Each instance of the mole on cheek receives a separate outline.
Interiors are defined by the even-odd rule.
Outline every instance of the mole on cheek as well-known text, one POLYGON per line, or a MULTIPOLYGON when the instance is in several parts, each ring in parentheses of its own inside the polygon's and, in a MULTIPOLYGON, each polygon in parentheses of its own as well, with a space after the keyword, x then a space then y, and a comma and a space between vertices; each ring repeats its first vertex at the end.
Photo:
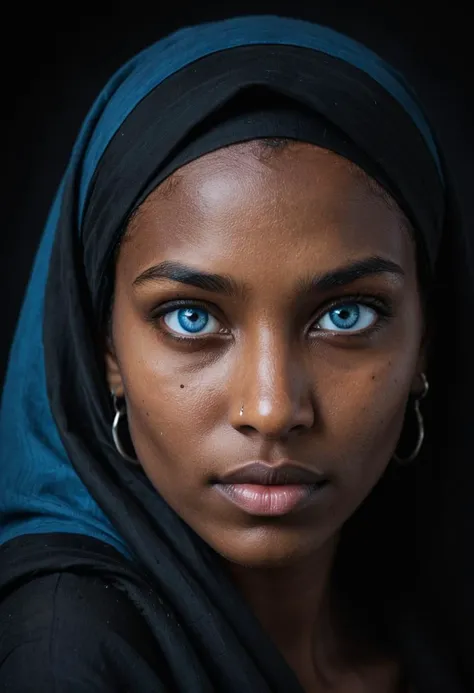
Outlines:
POLYGON ((182 389, 185 387, 184 384, 181 384, 180 387, 182 389))

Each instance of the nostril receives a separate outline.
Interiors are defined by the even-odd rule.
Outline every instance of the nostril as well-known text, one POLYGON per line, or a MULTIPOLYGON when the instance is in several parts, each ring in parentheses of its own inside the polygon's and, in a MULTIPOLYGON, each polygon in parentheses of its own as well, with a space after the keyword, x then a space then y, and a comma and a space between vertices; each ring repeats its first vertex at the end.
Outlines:
POLYGON ((307 431, 308 429, 308 427, 303 424, 298 424, 292 428, 290 432, 301 434, 307 431))
POLYGON ((240 426, 239 425, 239 429, 243 434, 257 433, 257 429, 250 425, 244 424, 240 426))

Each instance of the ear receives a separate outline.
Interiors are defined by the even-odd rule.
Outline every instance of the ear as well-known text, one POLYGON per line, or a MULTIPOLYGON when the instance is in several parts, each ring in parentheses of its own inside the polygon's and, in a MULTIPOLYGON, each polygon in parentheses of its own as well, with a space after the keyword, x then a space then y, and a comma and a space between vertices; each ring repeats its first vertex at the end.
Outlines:
POLYGON ((109 390, 115 394, 119 398, 124 397, 124 388, 120 369, 116 354, 111 340, 107 338, 106 343, 105 357, 106 373, 109 390))

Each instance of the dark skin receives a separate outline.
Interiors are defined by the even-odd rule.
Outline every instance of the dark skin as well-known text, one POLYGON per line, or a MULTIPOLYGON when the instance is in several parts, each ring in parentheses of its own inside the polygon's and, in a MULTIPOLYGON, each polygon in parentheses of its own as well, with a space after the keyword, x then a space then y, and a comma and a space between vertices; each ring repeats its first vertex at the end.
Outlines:
POLYGON ((398 663, 368 647, 368 655, 355 662, 349 636, 339 629, 331 594, 331 569, 341 529, 384 473, 399 440, 409 393, 420 391, 423 366, 423 321, 414 245, 401 211, 374 187, 355 166, 336 155, 308 144, 296 143, 267 156, 259 144, 250 142, 209 154, 183 167, 147 199, 133 220, 118 255, 110 347, 107 354, 108 383, 118 396, 125 397, 129 428, 137 456, 147 476, 170 505, 225 560, 234 581, 308 692, 387 693, 400 690, 398 663), (286 457, 328 475, 330 482, 323 502, 280 517, 260 517, 247 514, 220 496, 211 483, 217 476, 255 458, 274 463, 286 457), (227 282, 214 281, 200 288, 146 270, 163 262, 178 262, 198 272, 222 276, 227 282), (344 305, 358 309, 360 318, 350 330, 335 326, 333 309, 344 305), (198 334, 187 332, 178 319, 188 307, 193 318, 207 318, 206 325, 198 334), (352 267, 359 262, 358 272, 346 272, 321 285, 321 277, 352 267))

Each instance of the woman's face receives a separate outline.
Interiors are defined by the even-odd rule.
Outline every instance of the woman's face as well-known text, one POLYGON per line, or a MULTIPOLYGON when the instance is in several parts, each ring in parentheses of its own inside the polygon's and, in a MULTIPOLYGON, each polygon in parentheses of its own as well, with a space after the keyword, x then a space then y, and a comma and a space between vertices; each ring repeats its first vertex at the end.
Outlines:
MULTIPOLYGON (((360 171, 338 156, 308 144, 293 144, 279 151, 266 153, 261 144, 249 143, 211 153, 187 165, 150 195, 134 219, 118 256, 112 321, 113 345, 107 359, 109 386, 126 399, 129 427, 137 455, 149 479, 168 503, 208 544, 230 561, 255 566, 279 565, 309 556, 334 537, 381 477, 393 453, 400 435, 408 394, 419 386, 423 328, 414 247, 400 210, 375 191, 360 171), (215 481, 245 463, 256 459, 277 466, 285 459, 323 476, 326 482, 310 488, 312 496, 290 510, 271 503, 262 512, 234 504, 215 481)), ((249 498, 272 499, 276 494, 261 495, 262 486, 243 489, 249 498)), ((287 487, 278 498, 292 498, 287 487)))

